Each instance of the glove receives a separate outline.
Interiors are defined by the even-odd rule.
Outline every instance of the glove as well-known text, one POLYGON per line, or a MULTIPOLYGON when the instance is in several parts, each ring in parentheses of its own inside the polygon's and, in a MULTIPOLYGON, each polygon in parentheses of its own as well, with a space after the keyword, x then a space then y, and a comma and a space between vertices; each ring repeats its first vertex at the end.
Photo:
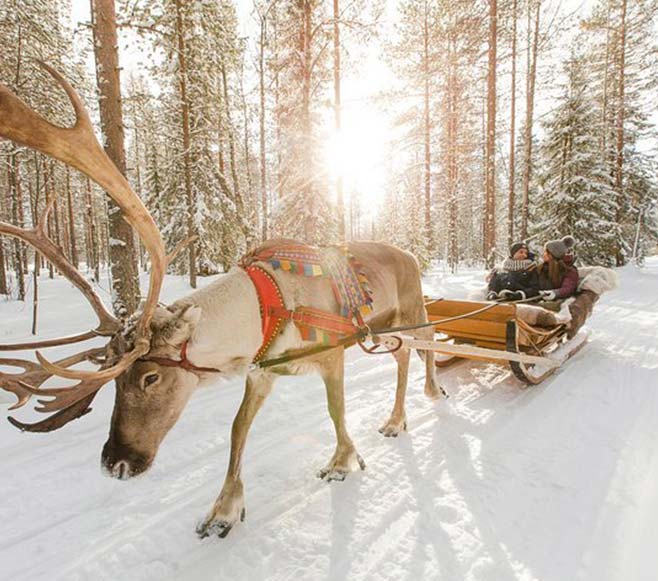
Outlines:
POLYGON ((556 292, 552 290, 542 290, 544 291, 540 291, 540 295, 543 300, 550 301, 555 300, 557 297, 556 292))

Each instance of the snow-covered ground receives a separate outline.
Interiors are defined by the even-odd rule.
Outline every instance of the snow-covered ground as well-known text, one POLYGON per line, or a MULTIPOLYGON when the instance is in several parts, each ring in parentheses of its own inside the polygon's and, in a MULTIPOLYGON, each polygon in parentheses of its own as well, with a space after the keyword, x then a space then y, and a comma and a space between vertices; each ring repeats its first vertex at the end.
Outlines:
MULTIPOLYGON (((433 404, 423 396, 423 367, 415 356, 412 361, 408 406, 409 431, 396 439, 386 439, 376 432, 392 407, 396 365, 391 357, 367 357, 358 350, 348 352, 346 371, 347 421, 354 441, 368 468, 350 475, 345 482, 328 484, 314 477, 333 452, 334 437, 320 380, 312 377, 282 379, 254 423, 244 458, 247 519, 224 539, 198 539, 194 530, 219 493, 228 460, 230 426, 242 395, 241 381, 226 382, 198 393, 163 444, 152 470, 137 479, 122 482, 102 476, 99 462, 113 403, 113 387, 105 387, 94 403, 94 412, 53 434, 22 434, 2 420, 0 433, 0 579, 130 580, 195 579, 354 579, 531 580, 654 581, 658 574, 658 555, 653 534, 658 513, 658 260, 654 257, 641 271, 632 266, 620 271, 620 289, 604 296, 590 320, 591 342, 562 369, 542 385, 525 389, 503 366, 465 362, 442 371, 441 381, 452 398, 433 404)), ((43 337, 72 332, 93 324, 93 315, 66 281, 43 281, 40 325, 43 337)), ((0 304, 0 343, 28 338, 31 306, 5 301, 0 304)), ((452 277, 435 271, 425 279, 427 294, 457 297, 478 285, 483 273, 469 272, 452 277)), ((163 298, 168 301, 186 292, 184 280, 169 278, 163 298)), ((20 411, 20 419, 36 419, 35 411, 20 411)))

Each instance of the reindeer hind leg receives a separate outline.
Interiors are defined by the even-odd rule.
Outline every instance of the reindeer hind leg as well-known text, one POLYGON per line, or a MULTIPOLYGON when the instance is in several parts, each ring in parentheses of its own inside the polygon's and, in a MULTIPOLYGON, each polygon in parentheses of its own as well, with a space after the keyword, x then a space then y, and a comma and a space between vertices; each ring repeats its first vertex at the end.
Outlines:
MULTIPOLYGON (((432 400, 437 400, 446 395, 445 391, 438 383, 436 377, 435 357, 434 352, 429 350, 423 351, 418 350, 418 353, 424 361, 426 373, 425 378, 424 392, 427 397, 432 400)), ((434 327, 427 327, 412 331, 413 338, 430 341, 434 339, 434 327)))
POLYGON ((387 437, 397 437, 401 431, 405 431, 407 427, 405 402, 408 380, 408 372, 410 356, 410 349, 402 348, 392 354, 397 361, 397 383, 394 406, 389 418, 378 431, 387 437))

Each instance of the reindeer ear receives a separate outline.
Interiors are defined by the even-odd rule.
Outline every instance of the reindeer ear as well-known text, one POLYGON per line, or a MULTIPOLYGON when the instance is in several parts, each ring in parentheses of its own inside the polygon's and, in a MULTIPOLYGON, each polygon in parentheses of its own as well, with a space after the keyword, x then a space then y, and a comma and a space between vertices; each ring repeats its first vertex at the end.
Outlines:
POLYGON ((171 345, 178 346, 190 339, 201 317, 202 311, 197 305, 190 305, 180 306, 174 305, 167 308, 169 315, 165 324, 160 327, 159 337, 165 343, 171 345))
POLYGON ((180 320, 186 322, 193 328, 197 325, 201 317, 202 313, 202 309, 195 305, 187 305, 183 310, 180 315, 180 320))

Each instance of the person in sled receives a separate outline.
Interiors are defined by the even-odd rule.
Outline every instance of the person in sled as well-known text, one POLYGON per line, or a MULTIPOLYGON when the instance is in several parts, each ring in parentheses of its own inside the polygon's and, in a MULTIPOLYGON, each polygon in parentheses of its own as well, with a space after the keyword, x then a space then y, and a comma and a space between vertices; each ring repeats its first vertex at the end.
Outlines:
POLYGON ((579 275, 574 263, 573 249, 575 242, 574 238, 570 236, 565 236, 561 239, 548 241, 544 246, 543 260, 538 268, 538 274, 540 293, 543 300, 548 301, 562 300, 575 294, 578 285, 579 275))
POLYGON ((538 276, 537 265, 525 242, 516 242, 510 248, 509 257, 504 260, 500 266, 493 270, 489 276, 488 293, 487 300, 517 301, 538 296, 540 290, 538 276))

